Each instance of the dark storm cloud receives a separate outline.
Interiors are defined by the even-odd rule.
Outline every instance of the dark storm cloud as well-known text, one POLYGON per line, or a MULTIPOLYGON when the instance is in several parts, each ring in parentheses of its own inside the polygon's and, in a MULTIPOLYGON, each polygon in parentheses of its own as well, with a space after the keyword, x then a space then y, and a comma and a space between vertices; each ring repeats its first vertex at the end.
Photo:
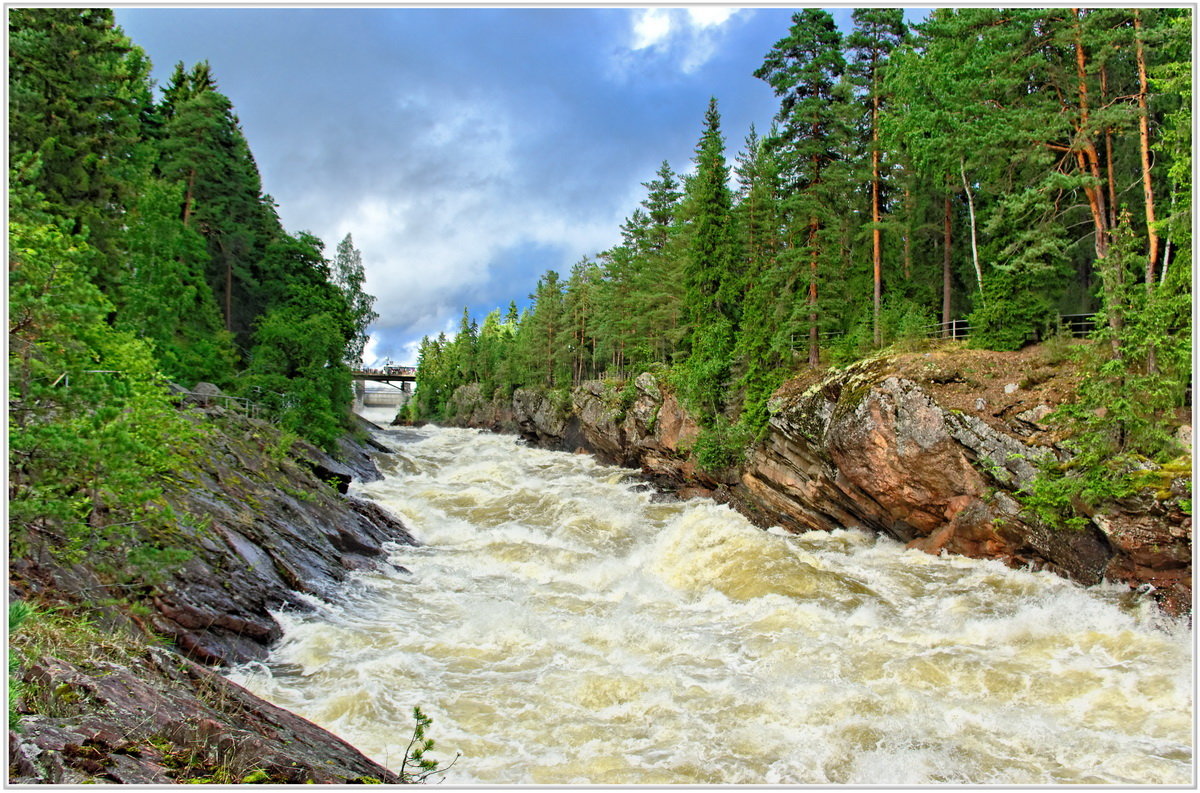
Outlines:
POLYGON ((340 9, 232 8, 186 9, 118 8, 117 20, 151 58, 162 83, 176 61, 210 60, 222 91, 232 99, 270 192, 289 231, 312 230, 331 248, 349 231, 363 254, 370 289, 378 298, 374 351, 403 359, 420 335, 454 330, 465 304, 477 318, 514 298, 523 303, 541 272, 551 267, 565 273, 576 260, 619 242, 619 225, 645 195, 642 186, 666 158, 677 171, 687 171, 709 96, 719 98, 730 159, 753 122, 764 131, 777 105, 766 85, 750 76, 772 44, 787 32, 791 11, 787 9, 508 9, 340 9))

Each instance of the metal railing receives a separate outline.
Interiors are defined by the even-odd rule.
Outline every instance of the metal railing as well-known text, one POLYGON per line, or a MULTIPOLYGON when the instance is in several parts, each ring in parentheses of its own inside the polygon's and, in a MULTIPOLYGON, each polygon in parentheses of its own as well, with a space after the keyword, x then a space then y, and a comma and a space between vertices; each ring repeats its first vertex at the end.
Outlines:
POLYGON ((964 319, 958 319, 923 326, 924 335, 928 338, 938 339, 961 340, 969 338, 972 329, 968 321, 964 319))
POLYGON ((248 398, 221 394, 211 394, 185 390, 177 390, 172 393, 181 398, 186 399, 206 407, 215 402, 220 401, 220 406, 235 410, 256 419, 261 418, 267 409, 257 402, 248 398))
POLYGON ((1085 337, 1095 330, 1096 326, 1095 317, 1095 313, 1060 315, 1058 318, 1058 327, 1063 330, 1071 336, 1076 338, 1085 337))
MULTIPOLYGON (((1060 332, 1075 338, 1085 338, 1096 328, 1095 313, 1081 313, 1079 314, 1057 315, 1054 327, 1060 332)), ((944 339, 961 340, 969 338, 973 330, 967 319, 959 319, 924 326, 925 337, 933 339, 944 339)))

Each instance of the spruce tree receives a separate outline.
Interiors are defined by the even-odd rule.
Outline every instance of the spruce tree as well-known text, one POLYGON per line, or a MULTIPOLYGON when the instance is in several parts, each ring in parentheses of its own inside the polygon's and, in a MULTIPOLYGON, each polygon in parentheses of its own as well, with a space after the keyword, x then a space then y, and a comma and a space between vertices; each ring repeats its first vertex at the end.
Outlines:
POLYGON ((729 171, 726 163, 717 102, 712 98, 706 111, 704 129, 695 151, 696 172, 687 182, 682 206, 686 223, 683 312, 690 331, 688 358, 682 372, 683 392, 686 400, 711 418, 721 408, 728 383, 734 341, 744 285, 734 254, 731 223, 732 195, 728 185, 729 171))
POLYGON ((99 8, 11 8, 9 13, 9 109, 10 191, 19 187, 11 178, 32 186, 45 197, 50 212, 71 221, 70 233, 83 236, 106 257, 98 273, 100 288, 109 292, 117 276, 106 266, 117 259, 122 210, 139 168, 137 146, 144 116, 150 111, 149 61, 115 25, 112 10, 99 8))

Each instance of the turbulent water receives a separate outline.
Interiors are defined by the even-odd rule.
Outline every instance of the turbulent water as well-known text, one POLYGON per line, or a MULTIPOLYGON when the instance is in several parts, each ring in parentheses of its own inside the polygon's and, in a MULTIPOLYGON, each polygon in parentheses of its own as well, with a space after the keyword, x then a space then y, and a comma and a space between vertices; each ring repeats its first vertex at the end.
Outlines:
POLYGON ((235 670, 232 677, 266 698, 334 731, 380 762, 397 770, 412 730, 414 704, 432 716, 437 759, 461 757, 445 776, 449 784, 757 783, 813 784, 1054 783, 1188 784, 1192 767, 1191 633, 1115 589, 1083 589, 1050 574, 1010 570, 997 563, 928 555, 854 530, 793 536, 754 528, 735 512, 710 502, 663 503, 625 472, 581 456, 524 448, 510 436, 433 428, 389 433, 384 440, 400 451, 380 462, 388 477, 359 489, 401 517, 424 546, 396 548, 391 560, 410 572, 364 575, 310 615, 281 615, 286 636, 267 662, 235 670))

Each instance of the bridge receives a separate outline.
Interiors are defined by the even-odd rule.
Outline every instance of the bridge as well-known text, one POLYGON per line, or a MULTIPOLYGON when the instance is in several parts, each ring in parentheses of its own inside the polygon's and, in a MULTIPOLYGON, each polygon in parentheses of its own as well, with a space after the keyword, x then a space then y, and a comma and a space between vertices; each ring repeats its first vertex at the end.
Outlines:
POLYGON ((355 380, 391 383, 394 382, 411 383, 416 381, 416 367, 398 366, 389 365, 379 368, 368 368, 351 371, 351 377, 355 380))
POLYGON ((416 367, 387 365, 377 368, 364 368, 350 371, 354 384, 355 402, 358 407, 398 407, 404 405, 412 395, 413 384, 416 380, 416 367), (367 381, 385 383, 392 389, 366 390, 367 381))

